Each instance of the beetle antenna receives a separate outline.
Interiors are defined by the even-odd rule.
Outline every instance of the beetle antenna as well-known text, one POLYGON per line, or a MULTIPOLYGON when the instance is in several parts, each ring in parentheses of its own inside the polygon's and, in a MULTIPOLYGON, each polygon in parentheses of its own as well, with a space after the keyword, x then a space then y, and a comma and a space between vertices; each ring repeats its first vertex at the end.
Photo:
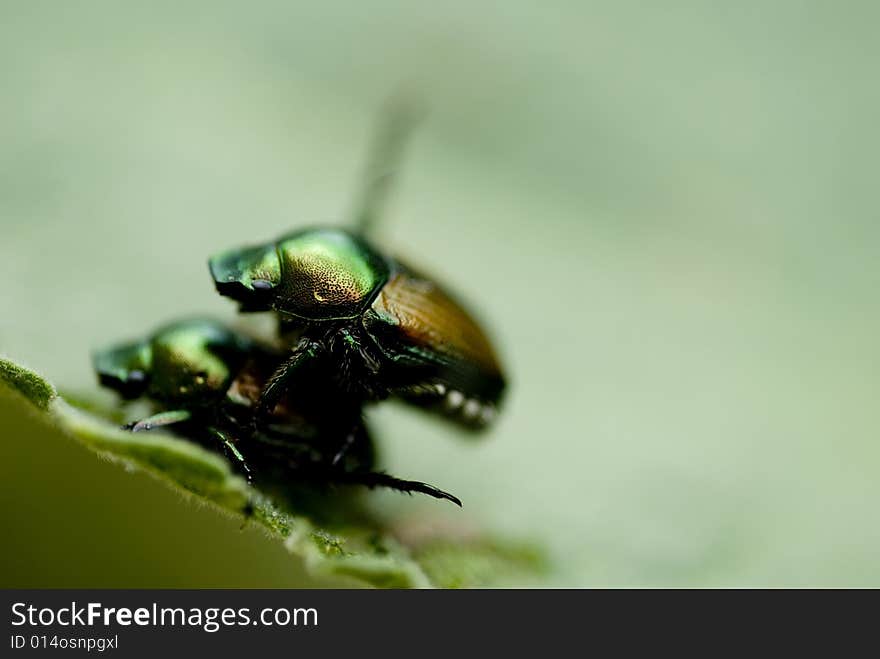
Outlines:
POLYGON ((388 197, 401 162, 405 145, 415 126, 425 113, 424 106, 414 94, 399 91, 386 102, 380 114, 369 151, 362 180, 362 186, 355 201, 354 212, 354 230, 362 236, 369 236, 374 230, 388 197))

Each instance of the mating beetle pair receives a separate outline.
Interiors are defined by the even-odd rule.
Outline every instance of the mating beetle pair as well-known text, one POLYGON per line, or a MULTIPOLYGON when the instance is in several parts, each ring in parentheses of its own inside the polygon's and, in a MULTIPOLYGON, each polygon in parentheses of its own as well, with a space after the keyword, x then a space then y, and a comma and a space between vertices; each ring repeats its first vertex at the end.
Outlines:
POLYGON ((242 312, 273 312, 278 318, 278 337, 273 343, 261 342, 209 320, 184 321, 164 327, 145 340, 95 354, 94 363, 101 382, 129 398, 147 396, 159 406, 158 414, 129 426, 136 431, 171 425, 186 437, 220 446, 248 476, 259 462, 285 467, 290 478, 316 482, 359 484, 422 493, 460 503, 454 496, 421 482, 402 480, 373 470, 373 447, 362 417, 365 404, 393 396, 438 413, 469 429, 481 429, 494 420, 506 383, 491 343, 473 317, 436 282, 374 248, 366 237, 388 190, 389 179, 413 114, 399 106, 388 117, 374 149, 355 230, 321 227, 298 230, 271 242, 225 252, 209 259, 209 268, 218 292, 238 302, 242 312))

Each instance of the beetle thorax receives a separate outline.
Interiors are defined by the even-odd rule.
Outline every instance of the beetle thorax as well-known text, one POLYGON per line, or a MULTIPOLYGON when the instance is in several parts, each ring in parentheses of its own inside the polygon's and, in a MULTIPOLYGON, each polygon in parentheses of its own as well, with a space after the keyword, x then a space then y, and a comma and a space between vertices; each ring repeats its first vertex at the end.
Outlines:
POLYGON ((279 312, 312 321, 336 320, 356 317, 370 304, 387 278, 387 265, 371 250, 342 232, 328 231, 314 231, 299 234, 280 241, 277 246, 281 274, 274 308, 279 312))

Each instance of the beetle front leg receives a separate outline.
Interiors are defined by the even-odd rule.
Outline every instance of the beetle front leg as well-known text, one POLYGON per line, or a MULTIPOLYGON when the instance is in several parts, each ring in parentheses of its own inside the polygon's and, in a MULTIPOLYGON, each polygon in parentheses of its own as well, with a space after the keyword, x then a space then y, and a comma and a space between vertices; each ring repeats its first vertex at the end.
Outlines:
POLYGON ((135 432, 149 431, 155 428, 159 428, 186 421, 190 419, 192 415, 189 411, 183 410, 172 410, 158 413, 140 420, 124 425, 123 428, 130 431, 135 432))
POLYGON ((355 442, 357 438, 356 431, 353 430, 347 434, 342 444, 332 458, 331 462, 331 466, 336 466, 338 465, 355 442))
POLYGON ((241 452, 237 448, 232 440, 223 432, 210 426, 207 430, 221 445, 228 458, 235 461, 243 471, 248 484, 253 485, 253 477, 251 469, 241 452))
POLYGON ((267 382, 260 395, 256 405, 254 421, 258 428, 272 413, 284 394, 288 389, 292 380, 303 371, 304 367, 314 360, 320 352, 320 344, 310 339, 303 338, 292 353, 275 371, 267 382))
POLYGON ((375 462, 375 451, 373 441, 364 423, 363 419, 359 417, 355 425, 345 435, 344 439, 337 447, 330 461, 330 467, 339 467, 351 462, 357 468, 367 470, 371 469, 375 462))

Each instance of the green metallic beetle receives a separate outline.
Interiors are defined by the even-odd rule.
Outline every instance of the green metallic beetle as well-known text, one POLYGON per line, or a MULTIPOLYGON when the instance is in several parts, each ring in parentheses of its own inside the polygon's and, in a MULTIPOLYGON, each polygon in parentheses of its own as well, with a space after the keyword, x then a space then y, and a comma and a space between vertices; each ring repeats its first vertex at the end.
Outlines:
POLYGON ((474 317, 435 281, 379 251, 365 238, 388 188, 391 166, 397 159, 405 128, 411 124, 411 115, 396 113, 381 132, 374 155, 355 230, 319 227, 291 232, 274 241, 224 252, 209 259, 209 267, 218 292, 239 302, 241 311, 273 311, 279 318, 280 334, 291 352, 269 380, 258 401, 257 421, 269 415, 286 392, 312 392, 317 376, 322 389, 338 403, 338 416, 362 409, 362 403, 395 396, 424 408, 435 410, 470 429, 484 428, 494 419, 505 388, 505 378, 492 345, 474 317))
MULTIPOLYGON (((94 354, 93 362, 101 384, 113 389, 125 398, 132 399, 145 396, 173 409, 178 406, 191 410, 195 407, 212 407, 217 397, 225 393, 232 381, 237 370, 251 354, 265 349, 251 339, 209 319, 192 319, 172 323, 159 329, 146 339, 123 344, 94 354)), ((159 420, 153 421, 143 420, 144 425, 167 425, 159 420)))
POLYGON ((266 474, 297 482, 304 481, 386 487, 407 492, 418 492, 460 503, 456 497, 425 483, 400 479, 383 473, 371 471, 374 459, 373 443, 363 422, 353 428, 345 427, 346 436, 340 437, 336 417, 317 400, 304 397, 305 407, 283 399, 259 433, 252 432, 255 402, 281 357, 277 350, 210 319, 190 319, 167 324, 145 339, 117 346, 93 354, 94 366, 101 383, 127 399, 146 398, 153 401, 159 410, 156 414, 125 426, 135 432, 165 427, 209 447, 220 447, 251 483, 266 474))

